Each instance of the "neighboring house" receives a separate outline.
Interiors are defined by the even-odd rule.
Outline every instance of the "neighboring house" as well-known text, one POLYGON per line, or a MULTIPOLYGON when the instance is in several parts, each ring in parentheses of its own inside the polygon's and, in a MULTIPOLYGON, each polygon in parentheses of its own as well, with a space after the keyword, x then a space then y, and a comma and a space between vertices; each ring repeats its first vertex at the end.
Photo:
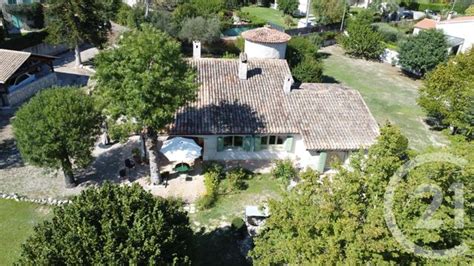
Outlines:
POLYGON ((26 100, 40 90, 52 86, 57 83, 56 75, 54 72, 53 63, 54 57, 42 55, 38 55, 25 52, 10 50, 0 49, 0 107, 5 107, 14 106, 19 104, 26 100))
POLYGON ((301 168, 309 167, 323 171, 329 169, 332 162, 336 159, 346 163, 351 152, 367 148, 373 144, 379 133, 379 128, 359 92, 338 84, 319 84, 305 83, 295 86, 286 59, 265 59, 259 58, 247 59, 244 53, 239 59, 200 58, 197 54, 190 61, 197 71, 200 86, 196 101, 178 111, 168 131, 169 136, 181 136, 194 138, 203 148, 203 160, 271 160, 289 158, 296 160, 301 168))
POLYGON ((127 4, 128 5, 132 7, 134 6, 139 2, 141 1, 139 0, 122 0, 122 2, 127 4))
POLYGON ((0 0, 0 11, 3 13, 4 19, 8 24, 9 26, 9 30, 17 31, 21 29, 29 29, 31 24, 34 22, 29 18, 11 14, 9 14, 7 8, 5 8, 5 4, 6 5, 31 4, 37 2, 46 2, 42 0, 0 0))
POLYGON ((442 21, 438 21, 431 19, 426 18, 418 22, 414 27, 413 35, 418 34, 421 30, 425 30, 432 29, 442 30, 446 37, 449 47, 449 51, 453 54, 462 53, 470 49, 474 44, 474 16, 467 16, 463 17, 458 17, 442 21))

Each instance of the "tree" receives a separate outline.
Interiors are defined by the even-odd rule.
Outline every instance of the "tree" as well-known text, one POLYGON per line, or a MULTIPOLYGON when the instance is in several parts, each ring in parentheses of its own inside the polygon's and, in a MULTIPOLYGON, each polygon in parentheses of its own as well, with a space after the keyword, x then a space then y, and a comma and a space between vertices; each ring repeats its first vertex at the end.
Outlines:
POLYGON ((218 19, 214 17, 206 19, 202 17, 196 17, 194 18, 189 18, 185 20, 179 33, 179 38, 186 41, 191 42, 195 40, 198 40, 204 43, 212 43, 220 38, 220 23, 218 19))
MULTIPOLYGON (((385 207, 384 202, 384 195, 390 179, 409 158, 408 141, 400 132, 398 128, 388 124, 381 129, 381 133, 377 141, 366 154, 362 152, 351 158, 351 170, 340 169, 331 182, 326 178, 321 179, 314 171, 308 170, 300 175, 303 181, 290 191, 285 194, 281 200, 273 200, 269 203, 271 215, 266 221, 264 229, 255 239, 255 247, 250 254, 257 265, 282 264, 309 264, 313 265, 328 264, 332 265, 343 264, 357 265, 362 264, 378 265, 385 264, 432 264, 440 261, 416 256, 402 247, 391 233, 384 218, 385 207)), ((446 192, 443 210, 435 218, 444 220, 447 224, 438 230, 415 230, 416 222, 424 211, 431 203, 429 195, 424 194, 424 199, 414 199, 413 193, 423 181, 433 180, 443 188, 447 188, 455 179, 466 183, 465 194, 473 189, 468 180, 472 173, 474 163, 470 154, 469 166, 464 169, 443 162, 423 165, 408 173, 396 190, 393 211, 396 215, 397 223, 410 240, 427 248, 449 247, 464 241, 471 247, 472 226, 467 226, 466 230, 459 230, 453 227, 452 211, 453 193, 446 192)), ((454 258, 453 262, 464 264, 472 264, 472 250, 463 257, 454 258)), ((465 217, 466 225, 473 210, 472 206, 465 204, 465 217)), ((466 199, 472 200, 472 192, 466 199)))
POLYGON ((297 11, 299 5, 299 1, 297 0, 279 0, 278 3, 278 9, 282 11, 285 14, 291 15, 297 11))
POLYGON ((94 106, 93 100, 77 88, 53 88, 41 92, 20 108, 13 123, 14 132, 18 147, 23 159, 30 163, 41 167, 62 168, 64 174, 67 187, 72 187, 74 183, 73 166, 85 167, 92 161, 91 150, 100 131, 101 116, 99 111, 94 106))
POLYGON ((177 109, 195 98, 197 86, 195 80, 196 76, 195 72, 182 57, 180 44, 164 33, 148 25, 144 25, 139 29, 133 30, 124 35, 117 48, 101 52, 96 58, 96 70, 97 90, 95 94, 105 103, 105 111, 112 126, 124 127, 128 133, 141 132, 142 141, 146 142, 147 155, 150 162, 150 172, 151 180, 155 183, 160 181, 157 155, 159 147, 157 136, 158 132, 164 129, 172 121, 177 109))
POLYGON ((313 42, 309 39, 304 37, 293 37, 289 42, 286 52, 286 56, 289 66, 293 67, 297 65, 303 61, 305 57, 312 58, 316 58, 319 47, 313 42))
POLYGON ((23 265, 53 265, 57 264, 78 265, 132 264, 137 265, 153 264, 154 265, 189 264, 190 241, 193 235, 187 215, 182 209, 182 203, 175 200, 169 200, 154 196, 136 184, 132 186, 122 186, 105 183, 102 187, 84 190, 80 195, 73 198, 71 203, 55 208, 53 217, 35 227, 33 235, 23 245, 19 263, 23 265))
POLYGON ((120 0, 101 0, 102 4, 106 14, 107 19, 110 20, 115 20, 116 17, 118 12, 124 3, 120 0))
POLYGON ((349 55, 360 58, 377 60, 380 56, 384 50, 384 46, 382 41, 383 37, 376 31, 374 29, 370 24, 363 21, 358 21, 357 19, 350 22, 347 29, 347 36, 341 36, 341 42, 342 46, 349 55))
POLYGON ((319 83, 322 81, 323 71, 322 63, 318 60, 313 58, 306 58, 292 69, 292 73, 294 77, 298 82, 315 83, 319 83))
POLYGON ((403 68, 422 76, 433 69, 439 64, 446 61, 448 56, 447 50, 448 46, 444 34, 440 31, 434 29, 430 30, 422 31, 415 36, 411 36, 404 42, 400 45, 399 62, 403 68))
POLYGON ((347 7, 345 1, 341 0, 312 0, 312 9, 314 14, 320 23, 324 24, 328 24, 340 22, 343 16, 344 11, 347 7))
POLYGON ((419 92, 420 96, 418 100, 419 105, 426 111, 428 115, 437 119, 441 124, 453 127, 453 133, 459 133, 464 135, 469 138, 474 137, 474 66, 472 62, 474 62, 474 48, 469 51, 458 55, 451 59, 446 63, 438 65, 432 72, 427 75, 419 92))
POLYGON ((83 42, 89 42, 95 46, 102 47, 107 40, 107 36, 111 28, 108 15, 109 11, 101 1, 95 0, 79 0, 75 1, 63 0, 49 0, 47 5, 45 14, 49 41, 55 44, 65 44, 75 49, 76 67, 82 63, 81 60, 79 45, 83 42))

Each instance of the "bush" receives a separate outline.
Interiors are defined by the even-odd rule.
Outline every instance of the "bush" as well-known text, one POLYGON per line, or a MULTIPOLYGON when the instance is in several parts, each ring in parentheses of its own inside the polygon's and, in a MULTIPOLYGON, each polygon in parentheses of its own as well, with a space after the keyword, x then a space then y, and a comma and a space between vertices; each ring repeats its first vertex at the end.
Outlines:
POLYGON ((247 227, 244 220, 241 218, 237 217, 233 219, 231 223, 231 228, 240 239, 244 238, 247 233, 247 227))
POLYGON ((132 8, 128 5, 124 3, 122 3, 119 9, 115 18, 115 22, 121 25, 128 26, 128 21, 129 15, 132 11, 132 8))
POLYGON ((204 174, 204 183, 206 190, 206 194, 198 200, 198 205, 200 208, 207 209, 213 206, 218 196, 219 178, 219 174, 216 172, 208 172, 204 174))
POLYGON ((228 180, 231 191, 239 190, 243 190, 247 188, 247 184, 246 184, 245 180, 249 179, 249 177, 248 173, 245 169, 241 167, 238 167, 233 169, 226 173, 226 179, 228 180))
POLYGON ((465 15, 472 16, 474 16, 474 4, 472 5, 471 5, 464 11, 465 15))
POLYGON ((441 3, 418 3, 418 11, 422 11, 423 12, 428 9, 437 12, 441 12, 441 11, 449 9, 450 5, 445 4, 441 3))
POLYGON ((371 59, 378 59, 384 50, 383 39, 380 33, 375 31, 370 24, 365 23, 356 21, 350 22, 347 31, 349 36, 342 36, 339 40, 347 53, 353 56, 358 58, 371 59))
POLYGON ((224 165, 218 162, 212 161, 205 161, 202 166, 202 169, 204 174, 209 173, 216 173, 220 176, 222 176, 224 171, 224 165))
POLYGON ((292 69, 292 73, 297 82, 299 82, 304 83, 302 82, 311 83, 318 83, 322 81, 323 69, 322 64, 319 60, 312 58, 307 57, 309 58, 306 58, 300 63, 297 66, 292 69))
POLYGON ((272 169, 271 173, 274 178, 279 179, 286 180, 290 180, 295 177, 297 176, 297 170, 294 166, 292 161, 288 159, 284 160, 280 160, 276 161, 276 166, 272 169))
POLYGON ((288 63, 290 67, 294 67, 304 60, 303 59, 307 57, 312 58, 316 58, 319 47, 318 47, 307 38, 303 37, 294 37, 289 41, 288 46, 286 52, 286 56, 288 63))
POLYGON ((401 39, 403 38, 403 34, 398 31, 399 30, 395 28, 386 23, 377 23, 373 24, 377 30, 381 35, 384 41, 384 42, 395 43, 401 39))
POLYGON ((427 30, 425 31, 421 31, 417 36, 411 36, 404 42, 400 45, 399 62, 404 69, 411 71, 419 75, 423 75, 434 68, 439 64, 446 61, 448 56, 447 49, 448 46, 445 39, 444 35, 441 31, 433 30, 427 30))
POLYGON ((191 3, 197 8, 199 17, 200 16, 207 17, 211 15, 215 15, 219 13, 219 11, 224 10, 225 6, 224 0, 192 0, 191 3))

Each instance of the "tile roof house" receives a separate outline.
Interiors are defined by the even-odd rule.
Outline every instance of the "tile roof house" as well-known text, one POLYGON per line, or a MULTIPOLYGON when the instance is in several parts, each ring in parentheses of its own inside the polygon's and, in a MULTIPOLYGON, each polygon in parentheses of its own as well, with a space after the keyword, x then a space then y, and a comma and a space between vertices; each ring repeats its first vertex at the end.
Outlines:
POLYGON ((42 55, 38 55, 27 52, 3 49, 0 49, 0 107, 4 107, 18 105, 40 90, 54 85, 57 81, 53 66, 54 57, 42 55))
POLYGON ((418 34, 422 30, 426 30, 433 29, 442 30, 446 37, 449 47, 449 52, 455 54, 460 52, 464 52, 472 48, 474 44, 474 16, 465 16, 461 17, 450 18, 446 20, 442 21, 438 21, 431 19, 426 18, 420 21, 414 25, 414 29, 413 33, 414 35, 418 34))
POLYGON ((189 61, 197 70, 200 87, 196 101, 184 107, 177 112, 174 121, 169 128, 169 135, 193 137, 203 148, 203 160, 270 160, 288 158, 293 158, 303 167, 311 167, 322 171, 329 168, 331 160, 338 159, 346 161, 350 152, 366 148, 373 144, 379 133, 378 125, 358 92, 338 84, 312 84, 304 83, 295 88, 289 67, 285 59, 248 59, 243 56, 239 59, 194 58, 189 61))

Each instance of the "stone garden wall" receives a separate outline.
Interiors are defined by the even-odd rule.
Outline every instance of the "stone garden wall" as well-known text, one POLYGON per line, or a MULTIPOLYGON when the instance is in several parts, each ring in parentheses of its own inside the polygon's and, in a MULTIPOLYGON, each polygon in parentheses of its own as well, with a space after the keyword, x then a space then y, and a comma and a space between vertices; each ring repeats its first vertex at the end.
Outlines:
POLYGON ((55 73, 51 73, 47 75, 38 79, 33 82, 22 87, 8 94, 8 102, 11 106, 15 106, 20 104, 25 101, 31 97, 39 91, 45 88, 47 88, 57 84, 57 77, 55 73))

